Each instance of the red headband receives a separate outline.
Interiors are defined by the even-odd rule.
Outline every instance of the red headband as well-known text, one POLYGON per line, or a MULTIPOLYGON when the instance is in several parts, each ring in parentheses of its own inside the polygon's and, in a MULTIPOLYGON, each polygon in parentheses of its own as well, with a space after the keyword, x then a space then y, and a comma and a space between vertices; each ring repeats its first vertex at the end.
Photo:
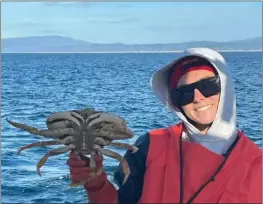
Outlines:
POLYGON ((171 73, 169 84, 169 87, 172 89, 176 88, 179 80, 183 75, 191 71, 200 70, 205 70, 210 71, 216 74, 216 72, 214 68, 206 62, 204 63, 198 60, 200 59, 195 58, 194 59, 188 60, 183 60, 180 62, 175 64, 175 66, 171 69, 173 69, 171 73), (193 64, 192 66, 190 65, 193 64), (201 64, 199 63, 201 62, 201 64))

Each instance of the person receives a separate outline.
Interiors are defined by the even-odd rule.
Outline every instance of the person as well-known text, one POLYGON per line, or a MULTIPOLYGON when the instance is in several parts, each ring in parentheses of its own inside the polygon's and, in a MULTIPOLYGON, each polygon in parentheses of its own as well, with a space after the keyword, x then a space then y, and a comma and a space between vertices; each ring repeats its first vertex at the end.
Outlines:
MULTIPOLYGON (((236 104, 235 91, 230 71, 223 56, 214 50, 207 48, 191 48, 184 51, 177 59, 153 73, 151 80, 152 90, 162 103, 172 111, 180 118, 181 122, 168 127, 152 130, 137 139, 134 145, 139 149, 135 154, 128 150, 124 156, 130 166, 131 172, 126 183, 122 184, 124 176, 121 166, 116 169, 114 179, 119 188, 116 188, 107 178, 105 171, 94 178, 89 176, 97 170, 89 168, 85 161, 78 158, 74 153, 70 153, 67 163, 70 168, 71 181, 90 180, 83 185, 86 190, 88 198, 91 203, 262 203, 262 154, 260 148, 241 131, 237 128, 236 115, 236 104)), ((98 168, 102 166, 103 160, 102 156, 97 155, 97 164, 98 168)))

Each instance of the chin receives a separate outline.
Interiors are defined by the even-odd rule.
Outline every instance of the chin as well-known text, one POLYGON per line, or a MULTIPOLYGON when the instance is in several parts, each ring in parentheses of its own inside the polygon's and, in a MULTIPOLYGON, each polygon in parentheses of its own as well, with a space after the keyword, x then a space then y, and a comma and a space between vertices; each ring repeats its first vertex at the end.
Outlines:
POLYGON ((208 122, 197 122, 201 125, 205 126, 209 126, 214 122, 212 121, 208 122))
POLYGON ((210 118, 211 119, 204 119, 206 120, 202 119, 199 119, 195 118, 194 120, 197 124, 204 125, 211 125, 212 122, 213 124, 214 119, 210 118))

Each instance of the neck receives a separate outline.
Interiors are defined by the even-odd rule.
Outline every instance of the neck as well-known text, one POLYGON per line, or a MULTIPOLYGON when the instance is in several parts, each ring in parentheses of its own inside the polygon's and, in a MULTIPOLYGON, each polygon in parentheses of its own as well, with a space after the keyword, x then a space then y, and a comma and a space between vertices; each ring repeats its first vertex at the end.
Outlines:
POLYGON ((211 125, 212 124, 198 124, 196 123, 194 124, 197 129, 204 135, 206 134, 208 130, 211 125))
POLYGON ((192 120, 186 115, 181 107, 180 108, 180 109, 182 113, 192 125, 194 125, 201 133, 201 134, 205 135, 212 124, 213 123, 207 124, 200 124, 192 120))

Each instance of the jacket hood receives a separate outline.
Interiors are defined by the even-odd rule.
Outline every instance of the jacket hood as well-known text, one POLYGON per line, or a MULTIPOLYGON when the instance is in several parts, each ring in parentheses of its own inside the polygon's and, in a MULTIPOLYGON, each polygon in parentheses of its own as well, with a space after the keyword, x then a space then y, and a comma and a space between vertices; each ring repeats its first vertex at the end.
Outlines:
POLYGON ((154 93, 157 97, 162 103, 179 117, 185 125, 187 134, 193 141, 198 142, 205 146, 215 146, 211 148, 216 152, 219 153, 225 152, 235 139, 237 134, 236 119, 236 100, 235 91, 232 79, 231 72, 225 60, 222 55, 215 51, 211 49, 207 48, 191 48, 184 51, 180 56, 170 63, 153 73, 151 80, 151 86, 154 93), (187 120, 183 113, 172 104, 169 94, 168 87, 168 78, 170 70, 175 64, 177 62, 187 56, 198 56, 204 58, 210 62, 214 67, 217 71, 220 78, 221 84, 221 92, 218 107, 217 113, 215 119, 213 123, 207 132, 205 136, 201 134, 201 132, 187 120))

